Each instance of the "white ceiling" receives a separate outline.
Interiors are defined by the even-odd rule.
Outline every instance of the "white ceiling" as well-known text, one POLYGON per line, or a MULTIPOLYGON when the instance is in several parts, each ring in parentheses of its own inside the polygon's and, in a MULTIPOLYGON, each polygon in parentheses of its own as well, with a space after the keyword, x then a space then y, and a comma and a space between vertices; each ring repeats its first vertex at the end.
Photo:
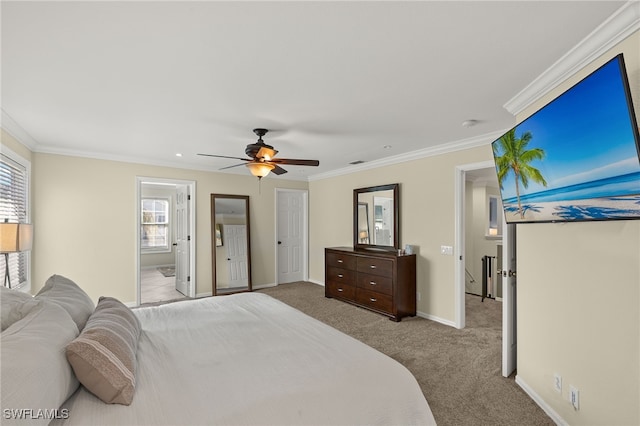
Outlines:
MULTIPOLYGON (((234 160, 198 157, 197 152, 243 157, 245 145, 255 142, 254 127, 271 129, 264 140, 280 151, 279 158, 319 159, 320 167, 285 166, 289 173, 277 178, 305 179, 348 167, 355 160, 372 161, 506 130, 515 124, 515 118, 502 106, 557 61, 625 3, 617 1, 445 1, 382 1, 194 2, 186 1, 96 2, 2 2, 2 107, 4 119, 22 130, 32 150, 212 170, 238 163, 234 160), (460 124, 467 119, 479 120, 477 125, 467 128, 460 124)), ((242 166, 227 172, 249 174, 242 166)))

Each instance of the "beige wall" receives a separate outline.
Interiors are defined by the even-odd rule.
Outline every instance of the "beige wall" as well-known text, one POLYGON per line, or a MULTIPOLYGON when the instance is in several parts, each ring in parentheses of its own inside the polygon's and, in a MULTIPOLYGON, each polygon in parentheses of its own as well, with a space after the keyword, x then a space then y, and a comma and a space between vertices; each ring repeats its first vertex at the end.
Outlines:
POLYGON ((421 295, 421 300, 416 303, 419 312, 453 324, 455 320, 455 304, 454 257, 440 255, 440 245, 454 246, 455 240, 455 166, 488 160, 492 159, 490 146, 482 147, 441 155, 341 176, 310 182, 310 279, 324 284, 324 247, 353 246, 353 189, 384 184, 400 183, 400 241, 402 246, 409 244, 417 246, 417 290, 421 295))
POLYGON ((33 291, 37 291, 51 274, 62 274, 76 281, 95 299, 102 295, 114 296, 125 302, 136 302, 136 176, 164 178, 196 181, 196 294, 211 293, 211 248, 210 193, 250 195, 251 227, 258 232, 252 233, 252 279, 255 286, 275 283, 274 231, 275 215, 275 187, 306 189, 308 184, 304 182, 280 180, 266 178, 261 183, 261 191, 257 179, 248 175, 225 174, 47 154, 35 153, 33 157, 33 190, 36 207, 33 221, 37 230, 34 243, 33 291))
MULTIPOLYGON (((518 274, 517 316, 518 332, 518 379, 523 381, 569 424, 582 425, 639 425, 640 419, 640 221, 615 221, 560 224, 517 225, 518 274), (580 391, 580 409, 576 412, 567 401, 570 384, 580 391), (563 380, 562 396, 555 392, 552 385, 554 372, 560 374, 563 380)), ((624 52, 636 113, 640 111, 640 35, 638 32, 588 66, 517 118, 519 122, 617 53, 624 52)))

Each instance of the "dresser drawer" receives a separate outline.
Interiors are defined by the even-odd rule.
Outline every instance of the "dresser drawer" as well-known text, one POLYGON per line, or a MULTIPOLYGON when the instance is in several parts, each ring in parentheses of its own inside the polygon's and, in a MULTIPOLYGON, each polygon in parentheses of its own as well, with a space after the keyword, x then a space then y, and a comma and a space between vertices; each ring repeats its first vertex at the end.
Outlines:
POLYGON ((352 270, 342 268, 334 267, 327 267, 326 272, 327 276, 325 278, 326 281, 342 282, 351 285, 355 285, 356 277, 356 272, 352 270))
POLYGON ((333 266, 341 268, 356 270, 356 257, 351 255, 341 253, 327 252, 325 261, 328 266, 333 266))
POLYGON ((358 272, 377 275, 387 277, 392 277, 393 273, 393 261, 388 259, 374 258, 370 257, 368 258, 361 257, 357 259, 357 268, 358 272))
POLYGON ((360 304, 380 311, 387 312, 392 312, 393 308, 393 304, 391 296, 376 292, 360 288, 356 288, 356 302, 360 304))
POLYGON ((328 296, 335 297, 352 300, 355 300, 356 287, 354 286, 332 281, 327 281, 326 288, 326 295, 328 296))
POLYGON ((362 273, 358 273, 356 283, 357 287, 389 295, 392 295, 393 282, 391 278, 382 276, 362 273))

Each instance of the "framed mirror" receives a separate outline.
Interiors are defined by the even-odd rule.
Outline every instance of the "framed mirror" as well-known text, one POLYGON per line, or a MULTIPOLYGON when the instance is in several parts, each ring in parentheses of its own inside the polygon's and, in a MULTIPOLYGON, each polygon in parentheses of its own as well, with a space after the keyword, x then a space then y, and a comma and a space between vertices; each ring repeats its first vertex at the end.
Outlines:
POLYGON ((211 194, 212 281, 213 295, 252 291, 251 276, 251 266, 249 196, 222 194, 211 194))
POLYGON ((387 250, 392 251, 400 248, 399 235, 399 184, 390 184, 371 187, 355 189, 353 201, 353 234, 354 248, 387 250))

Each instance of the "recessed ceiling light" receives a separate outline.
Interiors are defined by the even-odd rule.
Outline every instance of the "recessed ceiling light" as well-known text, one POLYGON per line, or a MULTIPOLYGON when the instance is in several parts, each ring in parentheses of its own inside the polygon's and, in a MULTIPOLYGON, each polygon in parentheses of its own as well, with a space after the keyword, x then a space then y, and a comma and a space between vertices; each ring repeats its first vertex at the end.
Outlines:
POLYGON ((176 157, 181 157, 184 155, 181 153, 176 153, 176 155, 175 153, 176 157))
POLYGON ((351 162, 348 164, 354 165, 361 164, 365 162, 362 160, 356 160, 351 162))
POLYGON ((478 125, 478 120, 472 119, 468 119, 470 120, 465 120, 462 124, 463 127, 468 128, 475 126, 477 123, 478 125))
POLYGON ((383 148, 386 149, 391 149, 392 147, 392 145, 384 145, 383 148))

